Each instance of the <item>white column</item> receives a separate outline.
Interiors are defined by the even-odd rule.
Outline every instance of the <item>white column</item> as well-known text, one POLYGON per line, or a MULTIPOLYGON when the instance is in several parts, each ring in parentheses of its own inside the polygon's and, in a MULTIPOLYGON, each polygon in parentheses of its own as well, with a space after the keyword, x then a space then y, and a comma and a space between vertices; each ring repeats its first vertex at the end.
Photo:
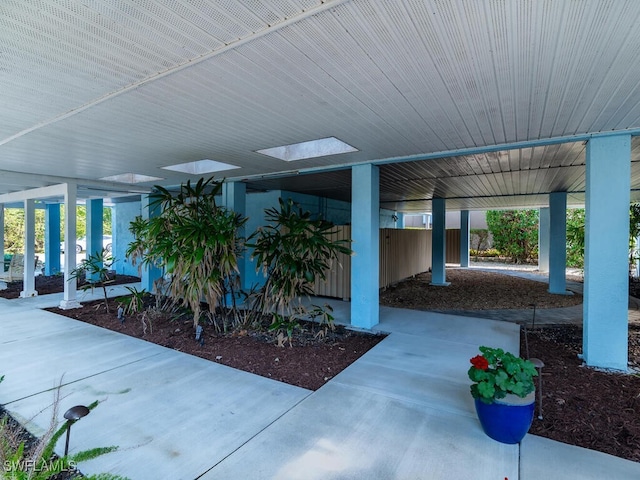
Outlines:
POLYGON ((351 324, 356 327, 369 329, 379 323, 379 167, 368 164, 352 167, 352 209, 351 213, 352 225, 352 248, 356 254, 352 258, 351 287, 351 324))
POLYGON ((619 135, 589 139, 586 152, 586 207, 585 230, 585 264, 583 340, 583 354, 587 365, 626 371, 628 367, 628 271, 631 135, 619 135))
POLYGON ((79 308, 83 306, 77 300, 77 295, 76 278, 70 279, 71 272, 76 268, 76 252, 75 248, 76 242, 76 219, 77 185, 74 183, 67 183, 64 198, 64 210, 65 214, 64 223, 65 250, 64 271, 64 290, 63 299, 60 303, 60 309, 66 309, 79 308))
MULTIPOLYGON (((1 272, 4 272, 4 204, 0 202, 0 259, 2 259, 2 268, 1 272)), ((0 290, 6 289, 7 287, 6 283, 0 280, 0 290)))
POLYGON ((24 203, 25 229, 24 238, 24 262, 23 289, 20 293, 20 298, 25 298, 37 296, 37 292, 35 289, 35 199, 26 199, 24 203))

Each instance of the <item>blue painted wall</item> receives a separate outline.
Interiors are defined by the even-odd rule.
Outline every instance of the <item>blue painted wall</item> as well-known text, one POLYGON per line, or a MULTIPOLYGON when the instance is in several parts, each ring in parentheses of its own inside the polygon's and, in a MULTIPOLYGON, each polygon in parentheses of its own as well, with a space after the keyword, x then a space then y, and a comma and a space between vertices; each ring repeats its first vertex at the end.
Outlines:
POLYGON ((133 236, 129 231, 129 224, 137 216, 141 215, 141 201, 136 202, 118 203, 114 206, 112 216, 113 257, 115 257, 114 268, 117 274, 139 276, 138 266, 133 266, 125 254, 129 244, 133 241, 133 236))

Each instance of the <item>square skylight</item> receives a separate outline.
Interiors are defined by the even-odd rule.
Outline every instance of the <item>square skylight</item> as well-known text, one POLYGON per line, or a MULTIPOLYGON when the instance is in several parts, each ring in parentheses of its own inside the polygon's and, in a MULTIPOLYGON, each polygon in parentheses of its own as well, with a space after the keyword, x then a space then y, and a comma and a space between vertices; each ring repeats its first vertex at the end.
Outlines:
POLYGON ((233 165, 208 159, 204 159, 198 161, 190 162, 168 166, 162 168, 169 170, 190 174, 197 175, 222 171, 240 168, 240 167, 233 165))
POLYGON ((164 178, 131 173, 124 173, 126 174, 121 174, 104 177, 99 179, 101 180, 121 183, 132 184, 162 180, 164 178))
POLYGON ((359 151, 356 148, 334 137, 328 137, 326 138, 293 144, 289 145, 259 150, 256 152, 286 161, 293 161, 326 156, 354 152, 359 151))

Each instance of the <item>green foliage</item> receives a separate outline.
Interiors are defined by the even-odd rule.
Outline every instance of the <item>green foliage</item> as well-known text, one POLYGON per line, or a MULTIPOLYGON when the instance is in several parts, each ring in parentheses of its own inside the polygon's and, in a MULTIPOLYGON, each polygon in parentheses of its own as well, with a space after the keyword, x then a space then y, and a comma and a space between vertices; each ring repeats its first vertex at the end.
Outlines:
POLYGON ((577 268, 584 268, 585 236, 585 209, 568 209, 566 219, 567 266, 577 268))
POLYGON ((483 251, 487 249, 489 245, 489 229, 470 229, 470 245, 472 250, 479 251, 483 251))
MULTIPOLYGON (((54 448, 58 441, 67 431, 74 422, 69 420, 64 422, 62 426, 54 430, 52 429, 32 447, 30 451, 26 451, 24 440, 20 440, 21 436, 19 429, 8 424, 8 417, 3 417, 0 421, 0 458, 3 471, 2 478, 13 480, 48 480, 63 472, 75 471, 78 463, 96 458, 100 456, 118 450, 116 446, 94 448, 59 458, 54 452, 54 448)), ((96 480, 128 480, 124 477, 108 474, 99 474, 84 478, 96 480)), ((55 424, 61 389, 57 388, 53 408, 52 428, 55 424)), ((97 401, 88 407, 91 411, 98 405, 97 401)), ((4 377, 0 377, 1 382, 4 377)))
POLYGON ((470 251, 470 255, 476 257, 488 257, 493 258, 498 257, 500 256, 500 252, 496 249, 492 248, 492 249, 481 250, 477 250, 471 249, 470 251))
POLYGON ((132 315, 144 311, 144 303, 145 297, 149 295, 149 294, 145 289, 139 290, 135 287, 124 286, 130 292, 129 296, 118 297, 117 300, 123 307, 125 315, 132 315))
MULTIPOLYGON (((5 208, 4 225, 5 251, 13 253, 24 253, 24 209, 20 208, 5 208)), ((44 252, 45 213, 43 208, 36 208, 35 213, 35 248, 36 252, 44 252)), ((76 236, 79 238, 86 236, 86 210, 85 206, 78 206, 76 212, 76 236)), ((109 207, 105 207, 103 213, 103 228, 104 234, 111 234, 112 230, 112 209, 109 207)), ((61 224, 64 224, 64 209, 61 209, 61 224)), ((61 241, 64 240, 64 232, 61 230, 61 241)))
POLYGON ((534 391, 535 387, 533 377, 539 375, 532 362, 515 356, 498 348, 493 348, 482 346, 478 348, 482 354, 471 359, 472 366, 468 369, 468 376, 475 383, 471 385, 471 393, 473 397, 489 404, 498 399, 504 398, 507 394, 513 394, 522 398, 534 391))
POLYGON ((157 191, 152 207, 162 207, 159 216, 146 220, 139 217, 129 225, 135 239, 130 245, 126 253, 133 262, 161 268, 171 277, 166 293, 176 302, 187 305, 193 313, 194 328, 199 321, 202 300, 208 304, 210 314, 213 315, 225 292, 225 284, 238 270, 238 257, 243 247, 243 239, 239 237, 238 231, 247 221, 243 216, 216 204, 215 197, 221 192, 222 183, 209 179, 201 179, 193 186, 190 181, 180 186, 180 192, 174 193, 160 186, 155 187, 157 191))
MULTIPOLYGON (((247 245, 253 249, 253 256, 257 261, 258 268, 266 274, 267 279, 264 285, 253 299, 252 308, 256 314, 271 315, 274 323, 279 323, 281 316, 290 316, 294 311, 293 301, 312 294, 316 278, 323 279, 339 253, 352 254, 346 240, 331 240, 330 235, 335 232, 333 224, 320 218, 313 218, 310 212, 304 211, 292 200, 279 199, 279 208, 270 208, 265 210, 265 220, 269 223, 259 229, 250 236, 247 245)), ((298 309, 302 306, 298 303, 294 308, 298 309)), ((288 332, 290 325, 284 328, 288 332)))
POLYGON ((537 257, 538 239, 538 210, 513 210, 511 211, 487 211, 486 218, 489 230, 493 236, 494 247, 504 256, 511 258, 514 263, 523 263, 537 257))
POLYGON ((78 281, 86 281, 87 283, 80 288, 83 290, 92 290, 96 287, 102 288, 104 297, 104 302, 107 313, 110 312, 108 301, 107 288, 108 284, 113 283, 114 279, 110 275, 110 270, 107 265, 111 265, 114 260, 109 251, 103 248, 102 250, 93 254, 82 260, 78 266, 70 272, 70 279, 75 279, 78 281))

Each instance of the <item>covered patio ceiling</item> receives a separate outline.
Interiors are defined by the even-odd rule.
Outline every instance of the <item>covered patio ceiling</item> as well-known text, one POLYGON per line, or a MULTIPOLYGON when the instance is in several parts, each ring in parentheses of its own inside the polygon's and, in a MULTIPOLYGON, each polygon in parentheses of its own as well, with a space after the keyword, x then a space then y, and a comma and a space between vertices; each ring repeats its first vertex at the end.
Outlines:
MULTIPOLYGON (((0 194, 71 181, 79 183, 79 198, 116 197, 148 191, 153 184, 169 186, 202 176, 168 170, 162 167, 206 159, 232 165, 214 176, 247 182, 248 190, 283 189, 346 200, 350 198, 350 164, 373 162, 381 165, 381 207, 414 213, 429 210, 432 196, 447 198, 447 209, 483 209, 546 205, 549 191, 567 191, 569 205, 584 203, 585 140, 591 134, 640 129, 640 2, 617 0, 548 1, 534 0, 138 0, 2 0, 0 10, 0 194), (258 150, 333 136, 356 148, 353 152, 289 162, 265 156, 258 150), (133 184, 101 180, 125 173, 159 178, 133 184)), ((640 200, 640 143, 634 138, 632 156, 632 199, 640 200)))

